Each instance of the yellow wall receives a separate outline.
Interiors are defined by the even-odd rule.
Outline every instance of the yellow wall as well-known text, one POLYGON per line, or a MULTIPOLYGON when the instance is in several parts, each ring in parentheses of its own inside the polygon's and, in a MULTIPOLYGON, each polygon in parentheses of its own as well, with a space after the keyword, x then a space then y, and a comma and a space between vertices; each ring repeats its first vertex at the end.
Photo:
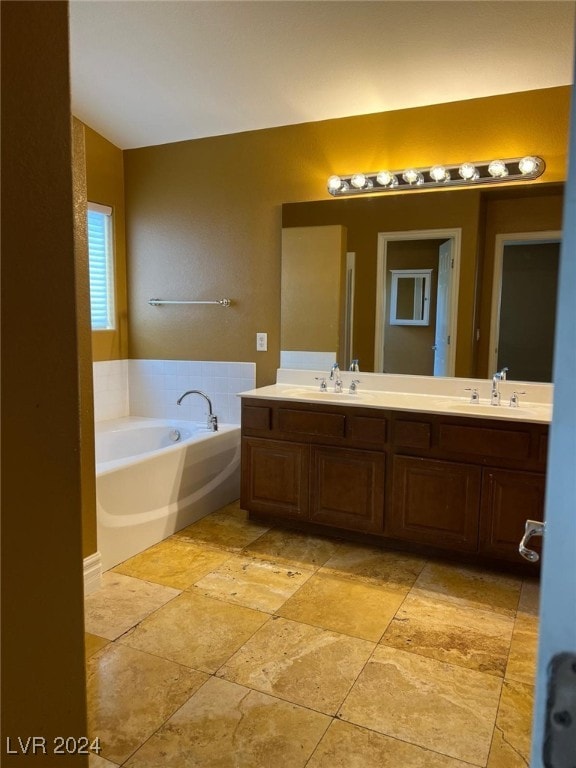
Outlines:
POLYGON ((114 330, 92 332, 93 358, 96 361, 128 358, 128 340, 126 272, 124 178, 123 155, 121 150, 89 127, 85 126, 87 196, 89 201, 111 206, 113 210, 115 272, 116 290, 116 326, 114 330))
POLYGON ((2 375, 2 691, 0 761, 3 768, 26 766, 88 766, 86 755, 53 755, 55 736, 79 736, 87 733, 85 692, 82 569, 79 364, 76 304, 74 206, 71 160, 72 146, 68 66, 68 5, 64 2, 5 2, 1 3, 2 71, 2 352, 4 360, 2 375), (35 736, 46 738, 47 753, 28 756, 8 754, 7 738, 35 736))
MULTIPOLYGON (((258 385, 273 382, 279 361, 281 205, 286 202, 327 199, 326 178, 334 173, 428 165, 438 162, 457 163, 466 159, 483 160, 497 156, 514 157, 529 153, 542 155, 548 164, 542 182, 565 180, 570 88, 561 87, 421 108, 249 132, 126 151, 124 155, 126 189, 130 335, 129 357, 256 361, 258 385), (148 298, 201 299, 231 298, 235 304, 227 310, 216 306, 149 307, 148 298), (268 352, 255 352, 256 331, 268 332, 268 352)), ((474 254, 462 264, 463 300, 473 307, 478 257, 474 254)), ((460 323, 469 345, 459 364, 462 372, 472 367, 472 312, 460 323)))
POLYGON ((336 356, 340 346, 340 320, 342 308, 343 278, 345 254, 345 233, 341 225, 282 229, 282 267, 281 284, 282 290, 281 313, 282 322, 281 343, 283 350, 298 351, 331 352, 336 356))

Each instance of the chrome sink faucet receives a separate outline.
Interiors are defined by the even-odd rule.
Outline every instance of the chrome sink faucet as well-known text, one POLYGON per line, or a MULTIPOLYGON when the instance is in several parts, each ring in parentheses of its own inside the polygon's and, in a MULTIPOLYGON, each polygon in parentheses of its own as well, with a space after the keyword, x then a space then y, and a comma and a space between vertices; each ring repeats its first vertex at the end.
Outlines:
POLYGON ((334 392, 338 393, 342 393, 342 383, 339 365, 338 363, 334 363, 332 366, 329 377, 331 381, 334 381, 334 392))
POLYGON ((508 368, 504 367, 501 371, 494 373, 492 378, 491 405, 498 406, 500 405, 501 395, 499 388, 499 382, 506 380, 508 368))
POLYGON ((212 431, 218 431, 218 420, 217 416, 213 413, 212 404, 210 398, 203 392, 199 390, 189 390, 182 394, 177 401, 177 405, 181 405, 181 404, 185 397, 192 394, 197 394, 204 398, 208 404, 209 416, 208 414, 207 425, 208 429, 212 431))

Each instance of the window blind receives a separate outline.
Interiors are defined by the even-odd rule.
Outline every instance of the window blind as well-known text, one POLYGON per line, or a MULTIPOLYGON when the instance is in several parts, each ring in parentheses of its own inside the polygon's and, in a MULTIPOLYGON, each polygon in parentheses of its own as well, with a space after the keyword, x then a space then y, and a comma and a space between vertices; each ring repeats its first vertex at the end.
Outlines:
POLYGON ((90 287, 91 323, 93 330, 105 330, 114 328, 114 301, 112 243, 112 210, 109 206, 105 206, 93 203, 88 203, 88 213, 87 218, 88 230, 89 266, 90 287))

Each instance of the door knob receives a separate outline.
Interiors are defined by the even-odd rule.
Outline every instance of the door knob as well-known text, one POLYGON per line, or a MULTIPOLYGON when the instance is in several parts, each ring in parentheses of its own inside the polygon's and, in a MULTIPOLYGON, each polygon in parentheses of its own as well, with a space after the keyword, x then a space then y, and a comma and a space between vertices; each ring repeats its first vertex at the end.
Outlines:
POLYGON ((529 549, 526 545, 533 536, 543 536, 545 528, 545 523, 543 522, 531 520, 527 520, 525 524, 525 531, 519 545, 519 553, 526 559, 534 563, 538 561, 540 557, 536 551, 529 549))

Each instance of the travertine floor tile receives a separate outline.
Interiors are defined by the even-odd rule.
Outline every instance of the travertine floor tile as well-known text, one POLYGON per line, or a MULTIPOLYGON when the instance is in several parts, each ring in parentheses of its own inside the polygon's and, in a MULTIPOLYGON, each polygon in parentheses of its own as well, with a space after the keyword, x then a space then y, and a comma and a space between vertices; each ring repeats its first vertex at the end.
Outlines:
POLYGON ((341 545, 337 552, 326 562, 320 572, 337 576, 355 579, 392 588, 396 587, 405 592, 407 587, 411 587, 424 567, 426 560, 414 555, 399 552, 384 550, 380 548, 347 543, 341 545))
POLYGON ((494 611, 510 616, 514 616, 518 603, 522 580, 513 576, 496 574, 476 568, 430 562, 425 567, 413 586, 414 594, 433 599, 457 603, 480 609, 494 611))
POLYGON ((187 591, 135 627, 133 631, 121 638, 122 643, 176 662, 211 673, 215 671, 270 618, 267 614, 207 597, 195 592, 187 591))
POLYGON ((196 581, 223 563, 231 556, 230 552, 208 549, 204 546, 199 546, 185 539, 173 536, 133 557, 113 569, 116 572, 151 582, 165 585, 181 590, 188 588, 196 581))
POLYGON ((306 768, 470 768, 470 764, 442 755, 342 721, 334 720, 308 763, 306 768))
POLYGON ((87 632, 113 641, 151 613, 171 600, 179 594, 179 590, 151 583, 110 571, 103 574, 101 588, 85 598, 85 628, 87 632))
POLYGON ((100 756, 120 764, 153 733, 194 693, 207 678, 205 674, 148 654, 117 644, 111 644, 89 660, 87 671, 89 734, 91 738, 99 736, 102 748, 100 756))
POLYGON ((484 766, 488 757, 502 682, 499 678, 380 645, 360 675, 340 710, 339 717, 356 724, 478 766, 484 766))
POLYGON ((535 579, 525 579, 523 582, 518 607, 518 612, 530 615, 537 618, 539 614, 540 588, 539 581, 535 579))
POLYGON ((89 768, 118 768, 118 764, 105 759, 95 754, 91 754, 89 757, 89 768))
POLYGON ((468 668, 503 676, 505 671, 514 623, 513 618, 491 611, 480 610, 464 605, 452 604, 418 596, 415 592, 407 597, 383 636, 380 643, 468 668))
POLYGON ((538 643, 538 619, 528 614, 518 613, 515 622, 505 676, 509 679, 528 684, 534 684, 536 672, 538 643))
POLYGON ((108 644, 110 641, 104 638, 89 633, 85 633, 85 650, 86 658, 89 658, 108 644))
POLYGON ((534 687, 514 681, 506 680, 504 684, 487 768, 525 768, 529 765, 530 757, 534 687))
POLYGON ((196 582, 194 589, 207 596, 217 598, 266 612, 274 612, 311 576, 311 572, 284 566, 259 559, 242 556, 232 556, 223 564, 196 582))
POLYGON ((323 573, 316 573, 278 610, 279 616, 372 641, 378 641, 404 599, 405 594, 398 590, 336 577, 323 573))
POLYGON ((218 676, 327 714, 334 714, 375 647, 374 643, 279 618, 268 622, 217 672, 218 676))
POLYGON ((185 703, 182 707, 126 764, 127 768, 183 768, 188 765, 205 768, 302 768, 328 726, 331 718, 224 680, 212 678, 185 703))
POLYGON ((231 551, 239 551, 253 542, 270 528, 267 526, 249 521, 247 512, 239 508, 239 503, 235 502, 207 516, 176 533, 175 536, 207 545, 213 548, 219 548, 231 551))
POLYGON ((321 566, 331 557, 335 554, 341 544, 338 540, 306 535, 306 534, 294 531, 278 529, 271 529, 262 535, 254 542, 246 547, 245 553, 255 557, 261 557, 269 561, 296 565, 300 568, 315 570, 321 566))

